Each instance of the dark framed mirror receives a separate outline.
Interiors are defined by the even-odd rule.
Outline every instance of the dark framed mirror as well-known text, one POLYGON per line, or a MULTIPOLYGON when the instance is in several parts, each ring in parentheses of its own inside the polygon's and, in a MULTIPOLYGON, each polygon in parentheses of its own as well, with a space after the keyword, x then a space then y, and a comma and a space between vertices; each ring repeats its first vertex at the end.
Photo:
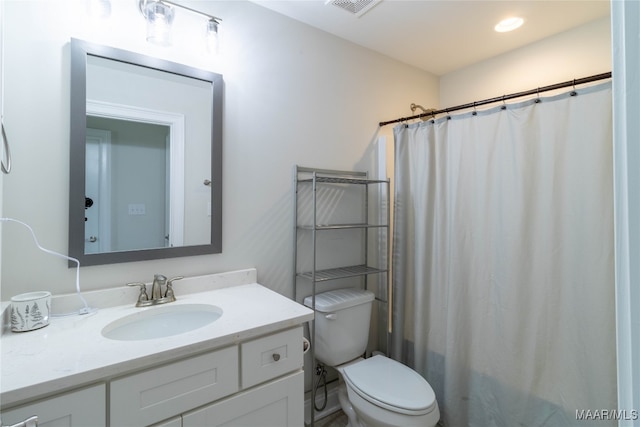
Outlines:
POLYGON ((123 50, 72 39, 71 44, 69 235, 69 255, 79 260, 83 266, 220 253, 222 249, 222 116, 223 79, 219 74, 123 50))

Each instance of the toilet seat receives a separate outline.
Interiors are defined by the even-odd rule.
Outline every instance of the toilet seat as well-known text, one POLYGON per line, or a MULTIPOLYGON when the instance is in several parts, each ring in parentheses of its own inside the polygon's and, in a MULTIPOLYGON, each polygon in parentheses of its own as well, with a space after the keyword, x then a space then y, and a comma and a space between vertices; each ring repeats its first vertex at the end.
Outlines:
POLYGON ((434 410, 437 406, 434 392, 429 383, 416 372, 402 364, 386 357, 380 355, 344 366, 341 370, 345 381, 351 389, 364 399, 375 405, 394 412, 409 415, 424 415, 434 410))

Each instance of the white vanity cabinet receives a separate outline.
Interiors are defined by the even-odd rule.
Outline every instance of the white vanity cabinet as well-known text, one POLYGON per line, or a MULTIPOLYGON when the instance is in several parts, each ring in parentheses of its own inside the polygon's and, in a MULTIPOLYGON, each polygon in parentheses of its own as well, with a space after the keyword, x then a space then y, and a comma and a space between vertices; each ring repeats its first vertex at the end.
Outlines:
POLYGON ((229 398, 198 409, 183 415, 183 427, 224 426, 298 427, 304 425, 304 385, 302 339, 302 327, 296 328, 245 342, 240 345, 241 377, 241 386, 243 391, 229 398))
POLYGON ((302 326, 293 328, 252 339, 196 356, 157 366, 89 387, 76 390, 2 412, 2 425, 14 425, 36 414, 39 418, 38 427, 116 427, 137 426, 174 427, 231 426, 282 427, 303 425, 304 390, 302 326))
MULTIPOLYGON (((313 319, 313 311, 257 283, 255 268, 239 271, 187 278, 181 284, 182 293, 175 305, 204 304, 219 307, 224 312, 219 319, 207 326, 192 331, 155 339, 115 340, 102 335, 105 328, 123 318, 158 309, 154 307, 141 309, 129 304, 101 306, 95 315, 57 318, 47 327, 24 334, 16 334, 3 330, 0 351, 0 424, 8 427, 37 415, 40 427, 141 427, 145 426, 168 427, 215 425, 298 427, 303 425, 303 325, 313 319)), ((120 299, 120 291, 104 290, 94 300, 109 303, 120 299)), ((0 307, 0 315, 7 317, 6 308, 0 307)))
POLYGON ((304 383, 303 372, 302 327, 297 327, 257 338, 232 346, 116 379, 110 382, 110 425, 115 427, 132 426, 195 427, 208 426, 303 426, 303 409, 304 383))
POLYGON ((38 416, 38 427, 106 427, 106 386, 105 383, 77 390, 5 411, 1 415, 2 425, 15 425, 35 415, 38 416))

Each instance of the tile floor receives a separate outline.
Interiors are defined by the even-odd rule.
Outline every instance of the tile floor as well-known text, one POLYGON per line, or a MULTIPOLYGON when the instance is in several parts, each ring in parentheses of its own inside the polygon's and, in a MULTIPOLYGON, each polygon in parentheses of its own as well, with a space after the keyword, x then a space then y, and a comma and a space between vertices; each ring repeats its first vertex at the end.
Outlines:
MULTIPOLYGON (((348 418, 342 411, 338 411, 319 420, 315 422, 315 427, 343 427, 347 426, 348 422, 348 418)), ((437 423, 437 427, 443 427, 442 420, 437 423)))
POLYGON ((315 427, 345 427, 348 423, 348 419, 346 415, 342 411, 338 411, 323 418, 315 422, 315 427))

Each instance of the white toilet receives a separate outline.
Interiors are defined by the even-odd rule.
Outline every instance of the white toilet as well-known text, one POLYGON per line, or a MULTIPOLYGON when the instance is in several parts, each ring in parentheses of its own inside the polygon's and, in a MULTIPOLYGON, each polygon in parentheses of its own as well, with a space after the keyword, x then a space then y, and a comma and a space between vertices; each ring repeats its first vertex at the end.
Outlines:
MULTIPOLYGON (((439 420, 440 414, 433 390, 427 381, 409 367, 386 357, 378 355, 367 359, 362 358, 368 340, 371 310, 374 294, 369 291, 349 288, 330 291, 316 295, 315 340, 315 355, 319 361, 336 369, 341 375, 339 398, 342 409, 349 416, 349 427, 359 427, 364 426, 379 427, 434 427, 439 420)), ((305 305, 312 307, 311 296, 304 299, 305 305)))

